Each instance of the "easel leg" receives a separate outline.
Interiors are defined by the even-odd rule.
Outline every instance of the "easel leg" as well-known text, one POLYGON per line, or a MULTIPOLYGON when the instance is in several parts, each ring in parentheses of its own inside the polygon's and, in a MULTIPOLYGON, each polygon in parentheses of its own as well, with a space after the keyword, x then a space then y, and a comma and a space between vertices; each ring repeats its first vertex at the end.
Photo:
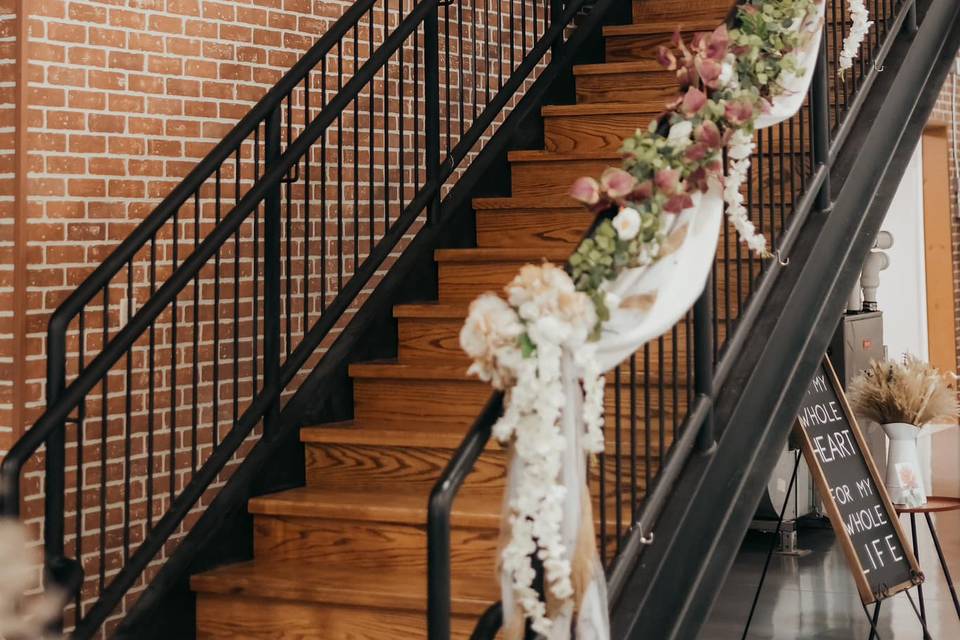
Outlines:
POLYGON ((955 586, 942 550, 941 544, 930 513, 925 513, 928 528, 930 532, 938 555, 939 561, 949 588, 953 602, 958 618, 960 618, 960 603, 955 586))
MULTIPOLYGON (((913 551, 915 558, 919 559, 919 554, 918 539, 916 525, 915 513, 910 513, 911 532, 913 544, 913 551)), ((925 623, 926 620, 925 607, 922 584, 917 586, 918 592, 919 606, 921 619, 925 623)))
POLYGON ((752 620, 755 612, 772 556, 778 542, 784 516, 796 481, 801 453, 798 449, 795 453, 795 462, 793 472, 779 516, 773 542, 768 550, 763 570, 760 579, 742 635, 741 640, 746 640, 752 620))
MULTIPOLYGON (((882 600, 878 600, 875 605, 872 618, 868 615, 868 619, 870 620, 871 630, 868 640, 872 640, 879 639, 879 635, 877 631, 877 626, 879 618, 880 608, 882 600)), ((864 606, 865 611, 866 613, 866 609, 864 606)))

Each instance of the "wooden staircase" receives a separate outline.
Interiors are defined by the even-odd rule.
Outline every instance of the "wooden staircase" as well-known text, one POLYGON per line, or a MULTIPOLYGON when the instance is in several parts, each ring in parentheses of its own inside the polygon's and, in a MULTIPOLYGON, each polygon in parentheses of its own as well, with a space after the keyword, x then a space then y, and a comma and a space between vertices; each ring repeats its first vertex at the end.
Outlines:
MULTIPOLYGON (((607 63, 576 67, 577 105, 544 106, 545 150, 512 152, 512 197, 476 199, 477 248, 437 250, 439 301, 397 306, 394 311, 400 339, 397 360, 352 365, 355 413, 352 422, 306 427, 300 433, 306 449, 307 486, 253 499, 248 504, 255 521, 255 556, 253 561, 222 567, 193 577, 192 586, 197 595, 197 638, 316 638, 326 640, 375 640, 425 637, 426 579, 426 509, 429 490, 491 393, 489 386, 465 376, 468 362, 457 341, 469 301, 481 292, 500 289, 523 264, 546 259, 562 264, 593 217, 566 196, 570 183, 580 175, 596 175, 619 159, 616 151, 623 138, 658 114, 674 93, 672 78, 651 60, 657 45, 667 43, 676 27, 689 31, 711 29, 726 17, 730 0, 701 1, 634 2, 634 24, 605 28, 607 63)), ((478 615, 498 598, 495 569, 505 453, 495 444, 482 457, 453 509, 454 636, 467 638, 478 615)), ((657 393, 636 398, 638 414, 653 416, 651 451, 670 443, 672 434, 658 432, 683 416, 665 416, 657 393)), ((647 366, 648 384, 687 376, 685 329, 675 334, 678 362, 666 358, 663 372, 647 366)), ((607 413, 612 416, 615 393, 607 393, 607 413)), ((665 353, 672 353, 674 336, 667 335, 665 353)), ((608 455, 617 456, 612 437, 608 437, 608 455)), ((607 518, 614 518, 615 508, 608 498, 607 518)), ((682 387, 680 405, 686 406, 686 387, 682 387)), ((734 250, 728 241, 720 256, 734 250)))

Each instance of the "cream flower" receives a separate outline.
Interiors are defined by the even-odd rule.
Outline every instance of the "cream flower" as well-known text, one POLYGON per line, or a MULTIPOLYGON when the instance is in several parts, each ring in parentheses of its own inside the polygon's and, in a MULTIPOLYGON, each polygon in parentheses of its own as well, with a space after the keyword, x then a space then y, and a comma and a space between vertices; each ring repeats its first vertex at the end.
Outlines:
POLYGON ((673 146, 680 148, 684 148, 691 143, 691 136, 693 132, 693 123, 689 120, 684 119, 672 125, 669 129, 668 140, 673 146))
POLYGON ((636 237, 639 232, 641 225, 641 216, 636 210, 630 207, 623 207, 613 219, 612 224, 621 240, 628 241, 636 237))
POLYGON ((468 316, 459 336, 461 348, 474 360, 468 372, 475 375, 501 389, 505 388, 516 378, 514 367, 506 366, 516 357, 511 357, 511 351, 519 351, 518 341, 523 331, 523 327, 515 311, 504 300, 492 293, 488 293, 480 296, 471 303, 468 316))

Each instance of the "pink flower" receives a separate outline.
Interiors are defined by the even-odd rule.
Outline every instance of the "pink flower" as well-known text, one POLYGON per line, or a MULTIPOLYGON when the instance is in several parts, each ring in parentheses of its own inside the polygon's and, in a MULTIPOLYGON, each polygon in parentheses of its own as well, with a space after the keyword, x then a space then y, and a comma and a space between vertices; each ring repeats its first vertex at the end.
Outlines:
POLYGON ((706 120, 695 129, 694 136, 697 141, 703 143, 709 148, 713 149, 720 148, 723 143, 721 134, 718 127, 713 121, 706 120))
POLYGON ((687 192, 692 193, 696 191, 703 192, 708 190, 707 171, 702 167, 697 169, 688 176, 685 182, 687 192))
POLYGON ((670 49, 664 46, 659 46, 657 52, 657 62, 667 70, 673 70, 677 68, 677 61, 676 57, 670 49))
POLYGON ((717 61, 707 58, 698 57, 695 62, 697 72, 704 84, 709 88, 717 88, 719 85, 719 80, 722 70, 722 65, 717 61))
POLYGON ((697 114, 703 108, 706 103, 707 97, 702 91, 694 87, 690 87, 687 91, 680 106, 681 111, 688 116, 697 114))
POLYGON ((671 196, 664 205, 664 210, 668 212, 678 214, 682 212, 683 210, 693 206, 693 201, 690 195, 686 193, 671 196))
POLYGON ((709 58, 718 62, 724 58, 727 52, 729 40, 728 32, 725 24, 721 24, 712 32, 707 40, 707 45, 705 51, 705 55, 709 58))
POLYGON ((708 154, 708 150, 707 146, 700 142, 698 142, 689 146, 684 153, 684 157, 688 160, 696 162, 705 158, 708 154))
POLYGON ((728 122, 733 125, 741 125, 747 123, 753 116, 753 107, 749 101, 745 100, 735 100, 726 103, 724 107, 724 115, 728 122))
POLYGON ((659 189, 667 193, 673 193, 677 188, 680 178, 680 170, 666 168, 656 171, 654 178, 654 183, 659 189))
POLYGON ((600 187, 597 181, 590 177, 581 177, 575 181, 571 187, 569 194, 571 197, 587 205, 595 205, 599 201, 600 195, 600 187))
POLYGON ((601 176, 600 181, 600 185, 609 197, 616 199, 625 197, 633 190, 637 182, 636 178, 627 172, 621 169, 612 167, 608 167, 601 176))
POLYGON ((653 185, 650 180, 646 180, 639 183, 630 194, 630 199, 635 202, 640 202, 648 199, 652 196, 653 190, 653 185))

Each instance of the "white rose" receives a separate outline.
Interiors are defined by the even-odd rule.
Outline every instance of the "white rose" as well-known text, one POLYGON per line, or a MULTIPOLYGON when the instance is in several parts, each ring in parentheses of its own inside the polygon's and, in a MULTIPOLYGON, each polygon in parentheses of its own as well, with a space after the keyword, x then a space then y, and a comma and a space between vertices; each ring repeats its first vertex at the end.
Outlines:
POLYGON ((613 219, 612 224, 616 230, 620 239, 624 241, 629 241, 636 237, 640 229, 641 223, 641 218, 639 212, 630 207, 623 207, 613 219))
POLYGON ((731 79, 733 75, 733 68, 731 64, 725 62, 721 66, 721 72, 717 80, 719 87, 724 87, 728 84, 731 79))
POLYGON ((687 120, 683 120, 672 125, 669 130, 668 141, 674 146, 681 147, 685 147, 689 145, 691 141, 691 137, 693 130, 693 123, 687 120))

